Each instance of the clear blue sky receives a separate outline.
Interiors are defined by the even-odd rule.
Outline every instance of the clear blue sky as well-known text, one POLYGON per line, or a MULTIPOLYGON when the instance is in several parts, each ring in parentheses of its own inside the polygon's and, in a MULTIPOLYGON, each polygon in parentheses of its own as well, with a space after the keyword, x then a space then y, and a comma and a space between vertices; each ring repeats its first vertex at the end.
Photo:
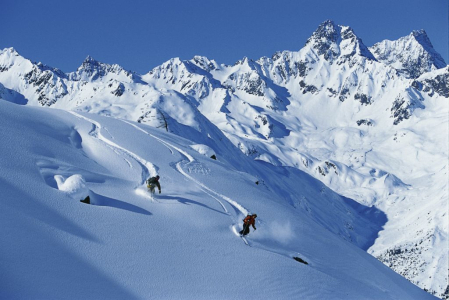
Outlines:
POLYGON ((196 55, 202 55, 221 63, 232 64, 245 56, 254 59, 271 55, 277 51, 288 50, 297 51, 303 47, 307 39, 324 20, 331 19, 338 24, 351 26, 368 47, 385 39, 394 40, 407 35, 413 30, 425 29, 435 48, 448 64, 448 0, 315 0, 278 0, 274 1, 262 0, 130 0, 126 1, 112 0, 0 0, 0 48, 13 47, 23 56, 33 61, 39 61, 67 72, 75 71, 87 55, 106 63, 116 63, 127 69, 143 74, 171 58, 189 59, 196 55))

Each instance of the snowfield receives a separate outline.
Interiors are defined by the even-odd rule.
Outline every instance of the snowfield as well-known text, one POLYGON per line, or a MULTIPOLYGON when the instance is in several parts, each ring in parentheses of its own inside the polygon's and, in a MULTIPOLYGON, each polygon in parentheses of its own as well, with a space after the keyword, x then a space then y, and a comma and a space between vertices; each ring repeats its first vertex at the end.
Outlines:
POLYGON ((287 50, 255 60, 246 57, 229 66, 197 55, 190 60, 171 59, 143 75, 87 57, 76 71, 69 73, 22 57, 13 47, 0 50, 1 157, 0 186, 5 192, 1 219, 5 224, 2 263, 8 266, 4 282, 13 282, 4 293, 16 297, 62 298, 44 293, 68 291, 68 297, 165 298, 235 298, 250 294, 264 298, 377 299, 405 299, 426 297, 384 269, 376 259, 420 288, 440 298, 449 299, 449 215, 449 66, 435 50, 425 30, 417 30, 395 41, 384 40, 368 48, 352 28, 324 21, 297 52, 287 50), (247 213, 258 213, 258 229, 243 240, 237 234, 247 213), (150 196, 145 186, 145 179, 158 173, 162 180, 162 195, 150 196), (93 206, 78 202, 88 196, 93 206), (49 285, 56 281, 72 282, 64 285, 49 285), (18 258, 22 269, 15 267, 18 258), (34 287, 21 289, 21 284, 34 287))
POLYGON ((263 299, 428 299, 435 298, 396 273, 363 250, 372 245, 386 219, 382 212, 338 195, 305 173, 295 168, 278 167, 248 158, 238 151, 234 153, 203 146, 165 131, 133 122, 90 114, 23 106, 0 101, 1 142, 0 147, 1 227, 0 267, 1 299, 240 299, 248 296, 263 299), (257 213, 256 231, 252 231, 246 238, 248 245, 236 233, 241 227, 242 220, 247 213, 257 213), (146 178, 157 174, 161 176, 162 193, 151 198, 144 185, 146 178), (79 202, 87 195, 91 198, 91 205, 79 202), (294 261, 293 256, 307 261, 307 265, 294 261), (217 154, 217 161, 207 157, 212 152, 217 154))

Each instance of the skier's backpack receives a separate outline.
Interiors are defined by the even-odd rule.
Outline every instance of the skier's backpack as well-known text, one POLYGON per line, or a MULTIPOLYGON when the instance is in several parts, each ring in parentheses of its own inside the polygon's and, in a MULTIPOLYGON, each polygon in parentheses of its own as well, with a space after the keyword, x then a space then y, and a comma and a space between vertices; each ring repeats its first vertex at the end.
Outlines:
POLYGON ((248 214, 243 221, 245 223, 243 224, 248 224, 250 220, 251 216, 248 214))
POLYGON ((158 178, 156 177, 152 177, 148 179, 147 182, 148 185, 156 183, 158 180, 158 178))

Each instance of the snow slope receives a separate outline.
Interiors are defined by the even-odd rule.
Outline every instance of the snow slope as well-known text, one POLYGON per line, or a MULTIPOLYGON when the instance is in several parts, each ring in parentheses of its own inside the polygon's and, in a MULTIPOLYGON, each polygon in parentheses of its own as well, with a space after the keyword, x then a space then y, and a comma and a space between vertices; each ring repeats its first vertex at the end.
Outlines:
MULTIPOLYGON (((196 56, 190 60, 171 59, 143 75, 127 71, 117 65, 108 65, 88 57, 75 72, 65 74, 56 68, 28 61, 11 48, 0 51, 0 98, 14 103, 91 113, 134 121, 167 131, 190 140, 189 151, 196 151, 205 157, 215 154, 221 161, 225 160, 237 170, 254 174, 254 181, 265 182, 265 171, 255 170, 251 160, 266 162, 267 168, 298 174, 306 173, 322 182, 321 191, 331 190, 358 203, 369 210, 365 217, 372 226, 368 233, 361 230, 355 219, 347 220, 340 213, 341 223, 348 225, 335 227, 327 222, 328 215, 320 213, 333 197, 313 208, 314 198, 287 192, 295 188, 296 183, 279 181, 269 185, 272 192, 282 196, 288 205, 313 211, 314 219, 322 226, 371 254, 420 287, 440 297, 448 297, 448 235, 449 231, 448 204, 449 69, 422 29, 395 41, 385 41, 368 48, 352 29, 329 20, 322 23, 299 51, 285 51, 255 60, 244 58, 233 65, 223 65, 205 57, 196 56)), ((76 176, 67 183, 58 176, 55 185, 69 191, 72 184, 85 185, 76 176)))
POLYGON ((1 142, 0 147, 1 226, 0 269, 0 299, 233 299, 248 296, 265 299, 432 299, 431 295, 418 288, 355 245, 369 246, 385 221, 380 212, 339 196, 308 175, 294 168, 277 167, 243 157, 241 164, 229 163, 224 156, 214 160, 194 150, 203 148, 188 140, 155 128, 128 121, 80 113, 23 106, 0 101, 1 142), (258 214, 257 229, 246 238, 249 246, 234 232, 240 229, 241 219, 249 212, 258 214), (153 199, 147 194, 144 182, 147 176, 161 175, 162 193, 153 199), (291 203, 280 191, 286 186, 294 187, 289 193, 298 203, 291 203), (93 205, 78 202, 88 194, 93 205), (353 243, 345 241, 344 234, 353 235, 353 243), (292 257, 301 257, 308 265, 297 262, 292 257), (357 237, 367 237, 371 233, 372 239, 357 241, 357 237))

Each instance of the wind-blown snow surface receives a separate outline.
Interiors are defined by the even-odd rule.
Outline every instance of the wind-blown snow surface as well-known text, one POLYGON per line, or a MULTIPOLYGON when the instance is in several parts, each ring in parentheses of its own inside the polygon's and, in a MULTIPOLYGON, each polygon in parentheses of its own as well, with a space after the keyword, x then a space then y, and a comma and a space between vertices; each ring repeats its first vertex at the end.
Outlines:
POLYGON ((0 147, 1 228, 0 267, 0 299, 239 299, 248 296, 263 299, 425 299, 434 297, 412 284, 358 247, 369 247, 385 220, 381 211, 364 207, 349 199, 343 199, 306 174, 294 168, 276 167, 266 163, 249 160, 242 154, 237 160, 232 153, 225 153, 215 161, 194 150, 202 146, 159 129, 127 121, 86 114, 24 106, 0 101, 1 142, 0 147), (240 229, 241 219, 249 212, 258 212, 257 230, 250 233, 247 246, 235 232, 240 229), (157 173, 161 175, 162 193, 151 200, 144 186, 145 178, 157 173), (280 192, 287 186, 294 187, 290 192, 299 201, 293 205, 280 192), (87 193, 93 205, 79 202, 87 193), (291 258, 299 257, 310 263, 304 266, 291 258), (345 241, 341 236, 352 235, 353 243, 345 241), (373 238, 356 240, 371 234, 373 238))

